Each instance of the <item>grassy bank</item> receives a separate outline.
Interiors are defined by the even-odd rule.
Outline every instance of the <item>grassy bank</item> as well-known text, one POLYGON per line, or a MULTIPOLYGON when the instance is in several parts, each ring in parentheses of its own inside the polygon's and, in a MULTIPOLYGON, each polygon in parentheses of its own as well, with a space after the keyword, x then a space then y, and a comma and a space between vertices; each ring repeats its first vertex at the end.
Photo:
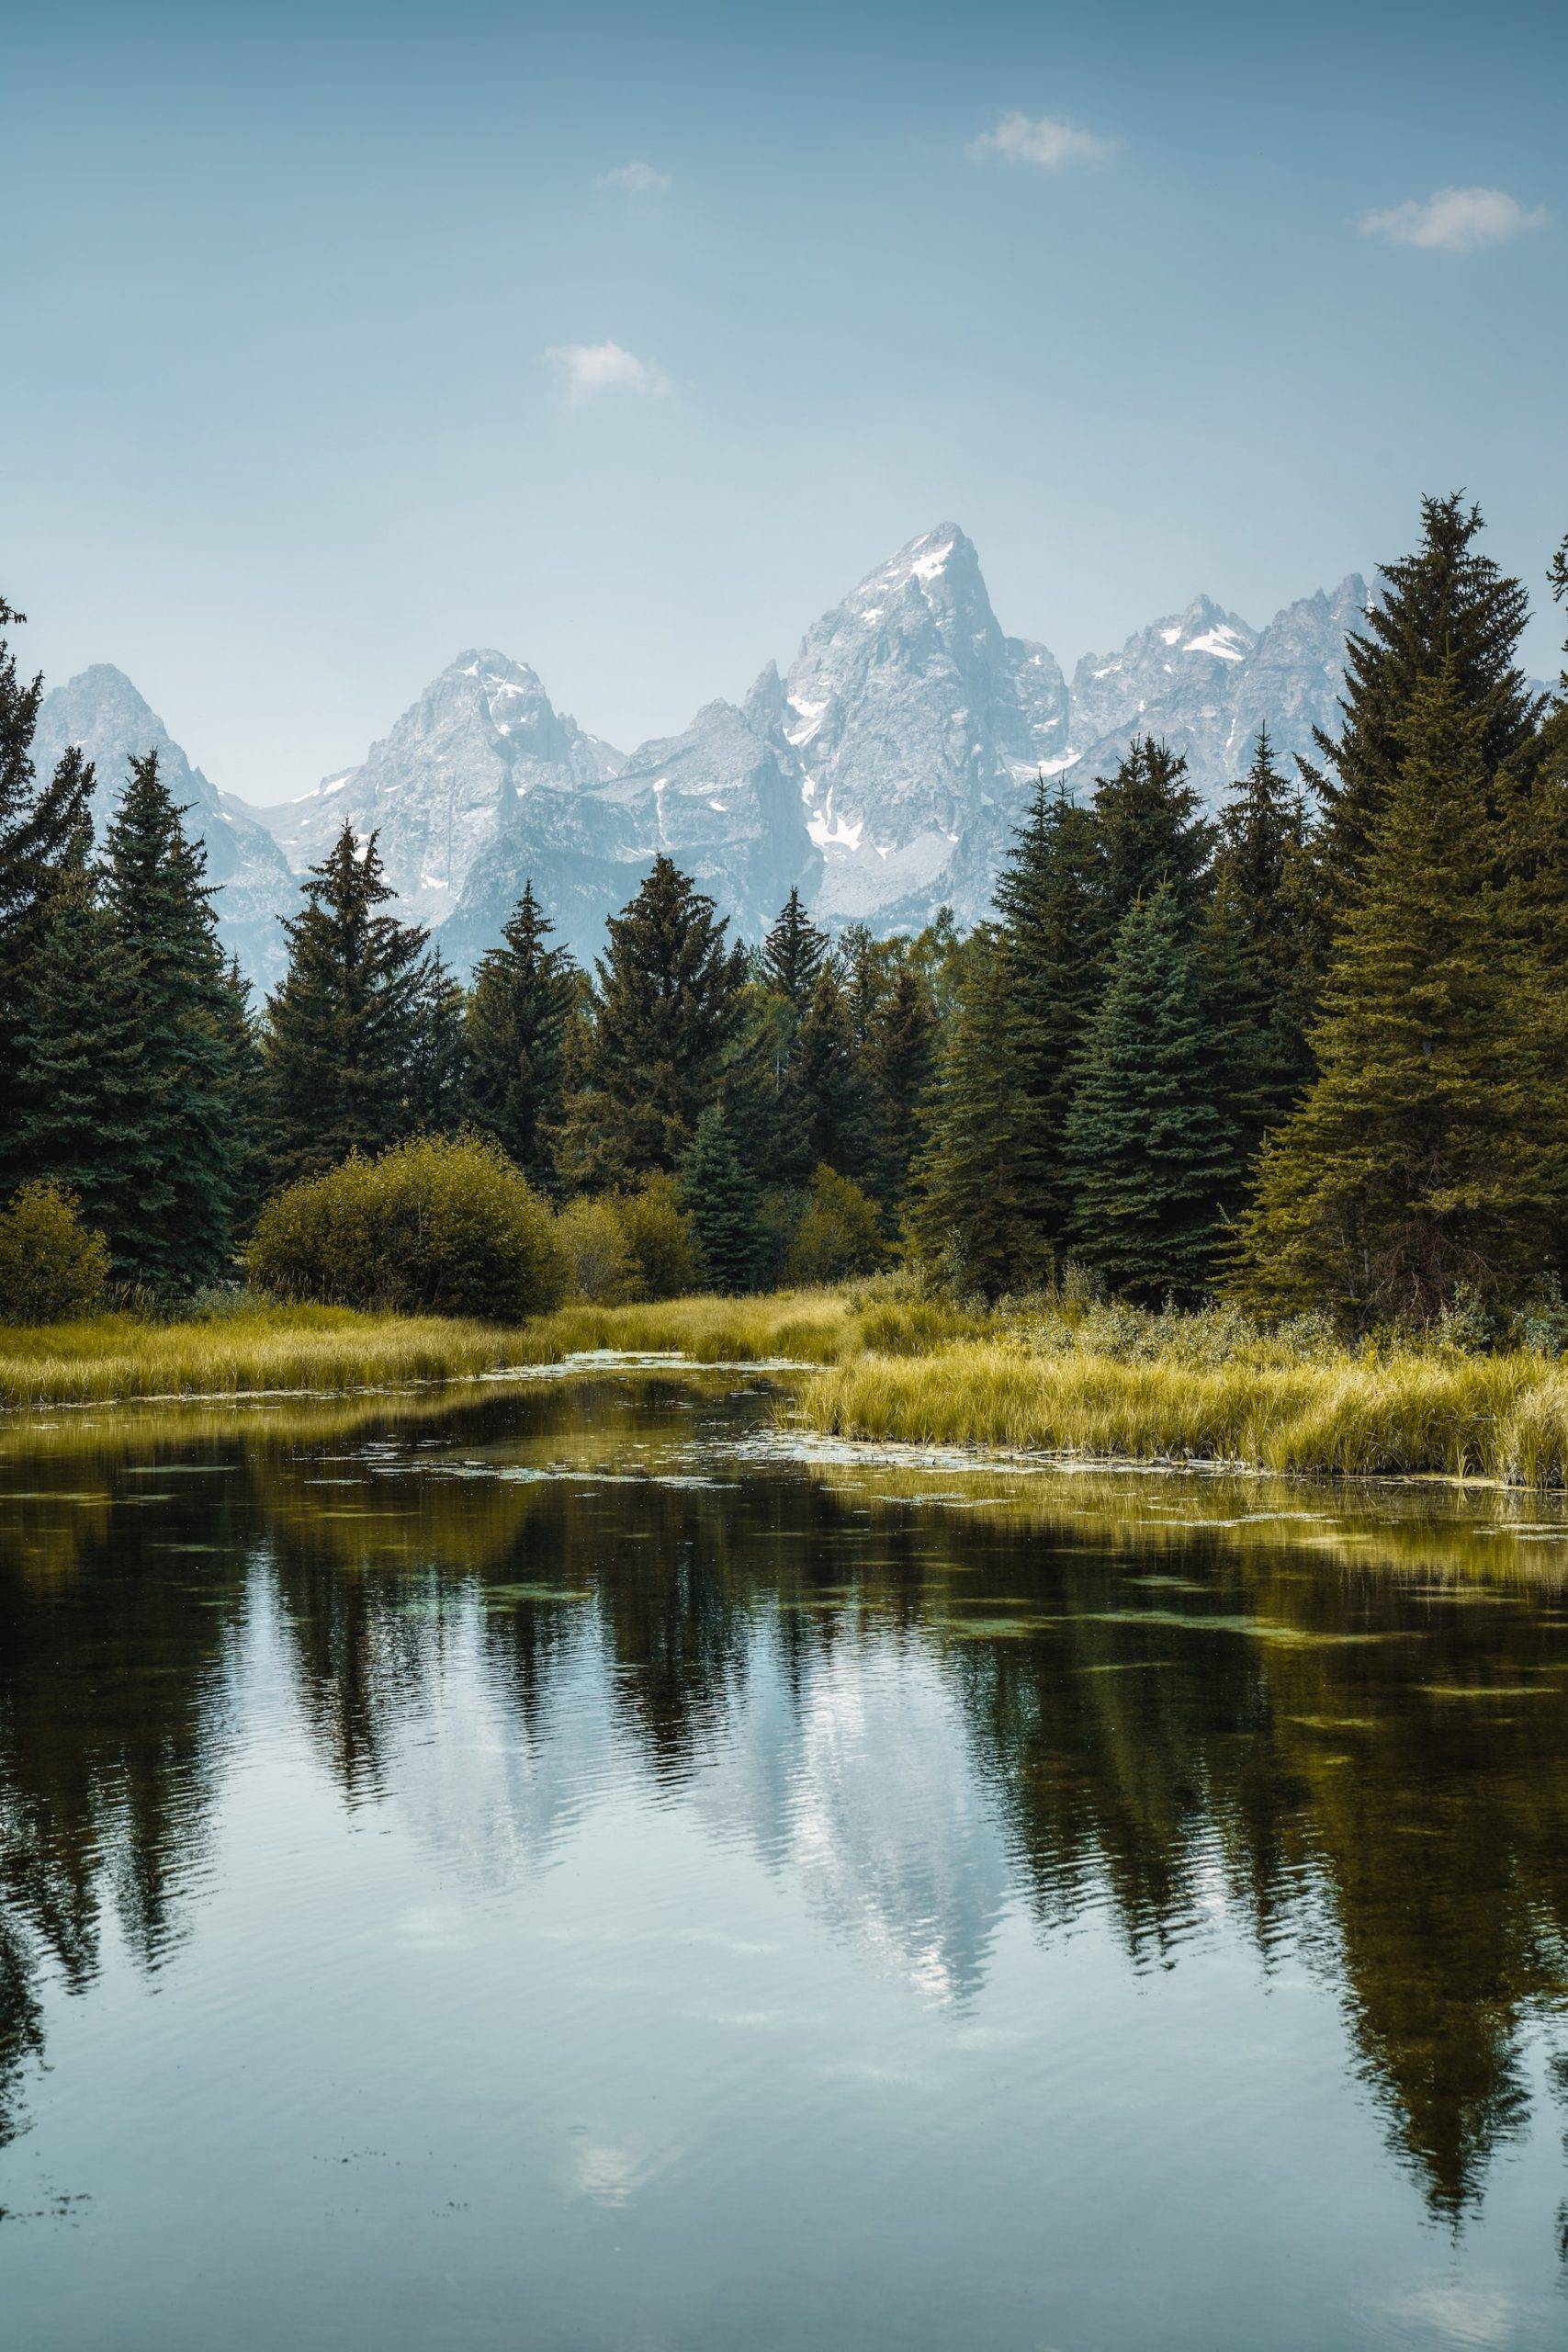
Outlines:
POLYGON ((1028 1450, 1111 1459, 1220 1462, 1293 1474, 1470 1476, 1544 1487, 1568 1484, 1568 1366, 1531 1351, 1481 1357, 1415 1346, 1354 1351, 1322 1343, 1303 1357, 1246 1340, 1220 1358, 1182 1343, 1177 1317, 1167 1351, 1115 1352, 1066 1328, 1014 1327, 908 1357, 872 1352, 834 1366, 806 1384, 798 1408, 808 1428, 845 1437, 1028 1450))
POLYGON ((1469 1476, 1531 1487, 1568 1487, 1568 1362, 1527 1350, 1476 1356, 1440 1344, 1342 1347, 1316 1329, 1267 1335, 1225 1314, 1158 1317, 1111 1306, 970 1313, 876 1284, 738 1299, 698 1297, 621 1307, 571 1306, 515 1329, 467 1321, 241 1303, 210 1315, 165 1324, 122 1316, 33 1329, 0 1329, 0 1408, 301 1391, 328 1396, 532 1368, 586 1351, 677 1352, 698 1363, 790 1362, 815 1367, 788 1405, 810 1430, 851 1438, 1044 1452, 1110 1460, 1218 1462, 1288 1474, 1469 1476))
POLYGON ((618 1308, 570 1306, 516 1329, 447 1318, 371 1315, 333 1307, 273 1307, 253 1302, 186 1321, 146 1321, 125 1315, 29 1329, 0 1329, 0 1407, 75 1404, 154 1396, 219 1396, 266 1391, 336 1392, 370 1386, 394 1386, 550 1363, 585 1350, 679 1351, 700 1362, 757 1362, 777 1357, 824 1364, 855 1341, 856 1318, 847 1300, 833 1293, 802 1293, 761 1299, 694 1298, 618 1308))

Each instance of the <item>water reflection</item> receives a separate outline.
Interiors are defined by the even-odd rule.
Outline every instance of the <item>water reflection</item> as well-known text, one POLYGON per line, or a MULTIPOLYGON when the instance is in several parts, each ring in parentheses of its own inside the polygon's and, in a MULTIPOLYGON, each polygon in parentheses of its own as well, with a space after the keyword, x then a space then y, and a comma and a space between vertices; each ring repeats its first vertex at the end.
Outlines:
POLYGON ((1302 1501, 1302 1490, 958 1475, 951 1465, 791 1459, 756 1431, 767 1397, 659 1379, 314 1408, 57 1420, 6 1433, 0 1475, 0 2145, 42 2100, 46 1984, 90 1994, 110 1928, 149 1976, 200 1915, 243 1714, 265 1676, 277 1679, 306 1749, 356 1820, 393 1820, 423 1850, 432 1883, 491 1903, 529 1883, 637 1802, 674 1808, 715 1849, 745 1852, 851 1956, 931 2005, 973 2010, 1011 1918, 1046 1951, 1091 1925, 1111 1928, 1129 1969, 1156 1984, 1193 1951, 1242 1941, 1263 1973, 1303 1957, 1340 2001, 1363 2085, 1436 2214, 1454 2224, 1478 2203, 1497 2151, 1532 2129, 1532 2059, 1562 2021, 1568 1985, 1568 1545, 1552 1513, 1423 1496, 1302 1501))

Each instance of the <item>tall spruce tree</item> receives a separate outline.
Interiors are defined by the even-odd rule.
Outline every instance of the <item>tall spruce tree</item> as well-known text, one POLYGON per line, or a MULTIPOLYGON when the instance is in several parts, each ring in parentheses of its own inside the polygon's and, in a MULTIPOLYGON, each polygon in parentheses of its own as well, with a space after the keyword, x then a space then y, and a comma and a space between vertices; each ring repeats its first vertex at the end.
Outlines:
POLYGON ((1111 776, 1097 780, 1092 805, 1099 857, 1100 923, 1108 944, 1136 902, 1150 899, 1162 886, 1168 886, 1179 915, 1190 919, 1205 895, 1215 830, 1201 815, 1200 796, 1188 781, 1186 758, 1155 738, 1135 738, 1111 776))
POLYGON ((694 1137, 681 1166, 681 1192, 701 1273, 709 1287, 724 1293, 746 1292, 755 1286, 761 1249, 757 1180, 738 1153, 722 1098, 707 1105, 697 1121, 694 1137))
POLYGON ((835 965, 829 960, 819 968, 792 1058, 793 1097, 800 1125, 784 1175, 800 1181, 822 1163, 852 1177, 860 1173, 864 1163, 867 1136, 866 1081, 854 1035, 849 998, 835 965))
POLYGON ((300 913, 283 922, 290 948, 288 972, 267 1006, 264 1038, 272 1182, 280 1184, 321 1172, 356 1151, 376 1151, 401 1138, 412 1129, 411 1069, 425 975, 426 933, 380 910, 393 895, 383 876, 375 834, 359 849, 347 825, 324 860, 309 873, 300 913))
POLYGON ((1006 962, 994 929, 981 926, 964 944, 953 1007, 945 1029, 931 1100, 929 1136, 915 1171, 908 1220, 912 1254, 933 1278, 989 1299, 1037 1286, 1051 1272, 1051 1252, 1018 1165, 1018 1123, 1011 1107, 1015 1089, 1014 1035, 1006 962))
POLYGON ((792 886, 787 900, 763 943, 761 953, 762 975, 768 986, 789 1003, 797 1020, 804 1019, 828 949, 827 934, 811 922, 802 904, 797 888, 792 886))
POLYGON ((573 1174, 592 1186, 619 1186, 653 1172, 675 1172, 690 1147, 701 1114, 717 1094, 728 1056, 741 1026, 745 948, 727 945, 725 922, 668 856, 660 854, 637 894, 619 916, 609 919, 607 954, 598 962, 596 1001, 587 1070, 568 1108, 568 1147, 573 1174))
POLYGON ((162 1182, 162 1158, 154 1127, 155 1109, 145 1073, 134 967, 104 899, 101 876, 90 863, 90 831, 84 822, 76 846, 62 868, 19 1013, 20 1075, 15 1094, 12 1136, 18 1171, 25 1177, 54 1178, 76 1194, 85 1224, 106 1234, 116 1276, 128 1281, 140 1274, 141 1202, 162 1182))
POLYGON ((408 1095, 411 1129, 419 1134, 451 1136, 463 1127, 468 1108, 469 1064, 466 993, 439 952, 433 949, 423 960, 413 1006, 408 1071, 408 1095))
POLYGON ((1261 729, 1248 772, 1235 786, 1220 816, 1213 893, 1198 938, 1199 967, 1208 1002, 1212 1053, 1220 1086, 1239 1131, 1245 1165, 1252 1162, 1266 1133, 1281 1123, 1304 1090, 1314 1068, 1306 1035, 1313 1011, 1314 974, 1319 962, 1316 899, 1310 876, 1310 841, 1301 790, 1289 785, 1275 764, 1267 729, 1261 729))
POLYGON ((874 1193, 886 1216, 895 1218, 908 1192, 912 1168, 924 1139, 939 1038, 939 1023, 928 978, 908 956, 898 965, 889 994, 873 1025, 866 1060, 871 1083, 872 1125, 870 1169, 874 1193))
POLYGON ((1104 924, 1100 828, 1094 814, 1050 790, 1042 775, 1025 824, 1018 830, 995 892, 1011 1024, 1012 1111, 1016 1124, 1015 1163, 1021 1199, 1053 1250, 1060 1242, 1069 1206, 1065 1154, 1066 1124, 1076 1083, 1077 1058, 1103 983, 1104 924))
POLYGON ((1132 1299, 1149 1304, 1190 1303, 1201 1295, 1212 1278, 1221 1237, 1222 1204, 1235 1187, 1238 1142, 1214 1091, 1203 999, 1177 887, 1167 880, 1127 912, 1112 946, 1105 992, 1089 1028, 1066 1133, 1067 1166, 1074 1196, 1068 1236, 1073 1255, 1132 1299))
POLYGON ((1244 1222, 1235 1289, 1247 1301, 1273 1310, 1332 1305, 1359 1323, 1382 1317, 1427 1321, 1451 1306, 1464 1285, 1493 1296, 1516 1295, 1540 1267, 1550 1210, 1551 1141, 1568 1115, 1562 1068, 1544 1058, 1536 993, 1521 968, 1516 897, 1497 878, 1500 857, 1489 770, 1496 707, 1485 697, 1478 708, 1470 668, 1458 656, 1416 687, 1400 724, 1404 751, 1388 786, 1373 800, 1359 881, 1340 933, 1314 1041, 1320 1073, 1299 1111, 1265 1148, 1258 1202, 1244 1222))
POLYGON ((141 1182, 121 1224, 118 1252, 124 1270, 156 1291, 180 1292, 219 1280, 230 1272, 237 1178, 240 1071, 234 1066, 230 968, 219 944, 202 845, 186 836, 181 815, 161 776, 156 752, 130 759, 129 778, 106 837, 108 909, 128 965, 140 1048, 141 1108, 146 1139, 141 1182))
POLYGON ((1473 755, 1489 786, 1528 744, 1539 719, 1540 704, 1517 662, 1517 647, 1528 615, 1527 593, 1473 545, 1483 526, 1480 509, 1457 493, 1422 500, 1422 537, 1415 553, 1380 568, 1380 589, 1362 630, 1349 637, 1339 734, 1314 729, 1319 763, 1302 765, 1325 804, 1318 852, 1322 891, 1331 919, 1344 915, 1371 850, 1376 819, 1416 741, 1415 717, 1421 688, 1446 673, 1453 698, 1477 723, 1473 755))
POLYGON ((529 879, 502 932, 502 944, 480 959, 468 1001, 469 1102, 476 1124, 495 1137, 530 1181, 547 1191, 555 1189, 557 1147, 564 1106, 566 1035, 580 980, 567 951, 550 944, 554 927, 540 908, 529 879))
MULTIPOLYGON (((47 782, 37 777, 32 748, 43 688, 41 674, 21 679, 7 633, 26 617, 0 597, 0 1102, 13 1102, 21 1081, 19 1023, 34 978, 55 881, 67 864, 86 815, 94 781, 93 770, 75 748, 69 748, 47 782)), ((22 1172, 15 1152, 15 1132, 11 1122, 0 1122, 0 1190, 14 1182, 22 1172)))

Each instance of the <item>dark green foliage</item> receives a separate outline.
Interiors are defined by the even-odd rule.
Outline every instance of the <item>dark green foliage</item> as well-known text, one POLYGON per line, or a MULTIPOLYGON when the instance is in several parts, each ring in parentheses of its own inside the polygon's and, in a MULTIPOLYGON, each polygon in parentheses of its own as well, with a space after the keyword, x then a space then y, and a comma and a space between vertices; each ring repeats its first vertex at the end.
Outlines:
POLYGON ((1129 911, 1113 944, 1105 994, 1089 1031, 1079 1083, 1066 1126, 1067 1168, 1074 1196, 1067 1237, 1073 1256, 1134 1301, 1190 1303, 1207 1287, 1219 1245, 1221 1204, 1235 1190, 1237 1141, 1215 1097, 1202 997, 1177 888, 1168 881, 1129 911))
POLYGON ((1515 1295, 1540 1267, 1551 1204, 1551 1148, 1566 1112, 1562 1063, 1545 1054, 1528 959, 1521 955, 1515 894, 1498 882, 1497 824, 1489 808, 1488 750, 1495 707, 1457 660, 1416 689, 1401 724, 1405 752, 1373 810, 1360 876, 1339 938, 1314 1045, 1321 1072, 1301 1109, 1265 1150, 1258 1204, 1245 1222, 1238 1291, 1258 1305, 1285 1309, 1329 1304, 1361 1322, 1378 1316, 1425 1322, 1450 1308, 1463 1290, 1492 1297, 1515 1295))
POLYGON ((355 1151, 377 1151, 406 1135, 412 1125, 411 1066, 424 987, 425 933, 380 910, 393 894, 384 881, 374 834, 360 853, 346 825, 332 851, 306 881, 302 911, 284 923, 291 952, 288 974, 268 1005, 264 1040, 274 1182, 290 1182, 328 1169, 355 1151))
POLYGON ((721 1102, 715 1102, 703 1111, 681 1172, 682 1201, 689 1223, 699 1274, 707 1287, 725 1294, 750 1291, 757 1282, 761 1247, 757 1181, 737 1153, 721 1102))
POLYGON ((104 1236, 84 1225, 76 1197, 57 1181, 28 1182, 0 1214, 0 1323, 38 1324, 93 1315, 103 1305, 110 1268, 109 1251, 104 1236))
POLYGON ((622 1186, 650 1171, 674 1171, 685 1159, 703 1113, 714 1101, 741 1022, 740 992, 745 978, 745 950, 726 944, 726 923, 670 858, 660 854, 638 893, 619 917, 610 918, 608 953, 598 964, 594 1018, 583 1080, 570 1106, 571 1165, 591 1186, 622 1186))
POLYGON ((282 1298, 508 1320, 551 1310, 565 1294, 566 1263, 548 1210, 499 1148, 489 1140, 422 1137, 401 1144, 374 1160, 356 1156, 273 1196, 262 1210, 247 1252, 247 1272, 256 1286, 282 1298))
POLYGON ((1135 738, 1111 776, 1098 780, 1093 797, 1093 816, 1098 854, 1100 937, 1109 942, 1134 904, 1151 899, 1162 886, 1168 886, 1179 914, 1190 917, 1203 896, 1215 829, 1201 818, 1199 796, 1187 781, 1186 759, 1156 739, 1135 738))
POLYGON ((531 1182, 549 1191, 556 1185, 556 1144, 564 1109, 566 1034, 579 979, 567 952, 548 944, 554 929, 539 907, 529 882, 496 947, 479 965, 468 1003, 469 1104, 475 1125, 496 1138, 531 1182))
POLYGON ((415 1134, 453 1135, 467 1123, 469 1068, 466 993, 435 950, 424 959, 413 1008, 407 1075, 410 1125, 415 1134))
POLYGON ((856 1045, 848 995, 835 966, 829 961, 818 971, 792 1058, 791 1075, 794 1107, 799 1123, 793 1147, 777 1172, 787 1180, 823 1163, 847 1173, 858 1173, 864 1164, 868 1140, 865 1072, 856 1045))
POLYGON ((1058 1247, 1070 1205, 1065 1169, 1066 1125, 1076 1081, 1077 1059, 1103 981, 1104 918, 1104 859, 1100 819, 1049 790, 1042 778, 1026 824, 1019 830, 996 893, 1011 1032, 1011 1111, 1018 1128, 1013 1154, 1021 1196, 1044 1243, 1058 1247))
POLYGON ((762 976, 768 988, 786 1001, 797 1019, 804 1017, 827 952, 827 934, 811 922, 802 905, 797 888, 792 887, 787 902, 763 943, 761 953, 762 976))
POLYGON ((235 1067, 231 971, 218 944, 202 847, 186 837, 180 815, 159 775, 155 752, 130 762, 130 777, 107 835, 107 907, 125 960, 138 1042, 138 1176, 122 1185, 115 1219, 117 1267, 153 1291, 175 1293, 210 1284, 230 1272, 238 1169, 239 1091, 245 1074, 235 1067))
MULTIPOLYGON (((0 598, 0 1102, 15 1103, 21 1077, 19 1024, 24 999, 32 986, 54 883, 86 820, 94 773, 74 748, 68 751, 47 783, 38 779, 31 752, 42 692, 41 675, 23 681, 5 632, 25 618, 0 598)), ((15 1180, 20 1170, 13 1153, 13 1131, 8 1121, 0 1125, 0 1185, 15 1180)))
POLYGON ((160 1186, 162 1163, 144 1060, 132 959, 104 901, 99 877, 87 866, 85 831, 81 851, 58 883, 19 1018, 21 1073, 15 1098, 14 1149, 19 1166, 59 1181, 76 1200, 88 1225, 106 1234, 120 1278, 136 1279, 142 1199, 160 1186))
POLYGON ((1528 610, 1527 592, 1472 546, 1483 524, 1480 511, 1457 493, 1422 500, 1423 539, 1414 554, 1380 568, 1381 591, 1362 630, 1348 639, 1342 726, 1337 740, 1317 731, 1321 765, 1306 768, 1325 806, 1320 855, 1325 898, 1333 915, 1342 914, 1370 852, 1377 817, 1415 743, 1411 721, 1420 688, 1446 672, 1456 701, 1476 722, 1474 755, 1488 784, 1527 747, 1540 715, 1540 704, 1516 661, 1528 610))
POLYGON ((1018 1165, 1018 1124, 1014 1112, 1014 1038, 1005 956, 995 931, 984 927, 965 943, 954 1011, 947 1025, 932 1098, 930 1138, 916 1169, 909 1220, 913 1253, 932 1278, 988 1298, 1036 1286, 1050 1273, 1050 1253, 1018 1165))
POLYGON ((872 1136, 869 1164, 874 1191, 890 1216, 897 1216, 908 1190, 911 1170, 925 1136, 939 1038, 939 1023, 929 980, 912 958, 900 961, 889 992, 874 1017, 865 1059, 871 1091, 872 1136))
POLYGON ((1310 843, 1302 797, 1278 772, 1265 729, 1258 736, 1252 765, 1235 788, 1221 816, 1212 894, 1196 943, 1208 1017, 1210 1053, 1219 1091, 1239 1133, 1242 1171, 1251 1168, 1265 1134, 1280 1123, 1303 1094, 1314 1069, 1308 1036, 1319 947, 1310 843))

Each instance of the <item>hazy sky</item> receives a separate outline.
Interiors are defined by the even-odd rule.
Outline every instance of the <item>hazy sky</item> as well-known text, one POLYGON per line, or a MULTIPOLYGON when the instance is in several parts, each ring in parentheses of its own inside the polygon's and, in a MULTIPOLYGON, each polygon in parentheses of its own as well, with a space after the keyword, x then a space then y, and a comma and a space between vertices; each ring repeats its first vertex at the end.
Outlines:
MULTIPOLYGON (((682 726, 701 700, 742 692, 759 667, 899 542, 949 516, 975 537, 1000 621, 1073 660, 1205 589, 1251 619, 1408 545, 1420 491, 1466 484, 1487 510, 1493 552, 1536 585, 1568 518, 1567 10, 1557 5, 1055 6, 531 8, 475 5, 71 6, 10 14, 0 48, 0 160, 6 275, 0 588, 30 613, 26 653, 57 680, 96 659, 125 668, 216 783, 265 799, 350 763, 459 647, 492 643, 537 667, 557 704, 621 743, 682 726)), ((1527 650, 1538 673, 1555 673, 1558 628, 1541 616, 1527 650)))

